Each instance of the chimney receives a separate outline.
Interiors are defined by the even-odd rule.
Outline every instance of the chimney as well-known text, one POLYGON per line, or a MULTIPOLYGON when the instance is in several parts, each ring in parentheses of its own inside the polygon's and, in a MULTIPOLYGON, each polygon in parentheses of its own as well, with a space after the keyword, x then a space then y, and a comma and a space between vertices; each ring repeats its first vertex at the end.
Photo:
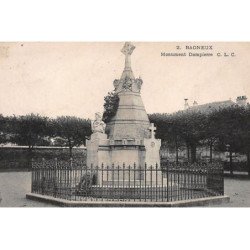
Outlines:
POLYGON ((185 101, 184 106, 184 110, 187 110, 189 108, 188 99, 186 98, 183 100, 185 101))
POLYGON ((247 97, 245 96, 238 96, 236 100, 236 104, 240 106, 246 106, 247 104, 247 97))
POLYGON ((197 106, 198 105, 197 101, 194 101, 193 104, 193 106, 197 106))

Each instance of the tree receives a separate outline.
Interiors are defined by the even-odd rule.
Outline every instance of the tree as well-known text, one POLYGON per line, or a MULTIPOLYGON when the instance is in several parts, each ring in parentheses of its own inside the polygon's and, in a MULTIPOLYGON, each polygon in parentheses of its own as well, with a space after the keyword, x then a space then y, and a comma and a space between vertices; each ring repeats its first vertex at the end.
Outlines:
POLYGON ((239 141, 241 142, 240 152, 246 153, 247 159, 248 174, 250 177, 250 105, 249 105, 245 108, 244 113, 244 117, 242 120, 242 129, 240 135, 239 141))
POLYGON ((119 98, 118 94, 117 94, 113 91, 114 92, 109 92, 107 96, 104 97, 104 106, 103 121, 106 123, 108 123, 116 114, 119 104, 119 98))
POLYGON ((23 116, 15 117, 17 116, 9 117, 9 129, 11 132, 10 141, 19 145, 26 146, 28 146, 29 151, 32 151, 33 147, 36 146, 45 145, 49 145, 49 141, 47 139, 46 141, 46 136, 50 136, 50 125, 49 127, 50 120, 46 117, 42 117, 39 115, 32 114, 23 116))
POLYGON ((150 122, 154 123, 155 124, 157 128, 156 135, 157 137, 162 139, 163 143, 161 144, 164 144, 171 148, 175 148, 176 154, 176 162, 180 161, 179 160, 178 152, 180 148, 183 144, 183 140, 180 135, 180 131, 181 125, 180 119, 174 115, 164 114, 154 113, 156 114, 150 114, 149 117, 150 122))
POLYGON ((192 163, 196 162, 196 154, 197 146, 200 146, 206 135, 206 127, 207 125, 206 114, 199 112, 187 111, 189 112, 177 112, 175 117, 179 117, 180 121, 180 131, 179 129, 180 136, 186 144, 188 152, 190 147, 191 157, 191 161, 192 163))
POLYGON ((187 148, 188 156, 189 161, 189 151, 191 151, 191 163, 196 162, 196 150, 197 146, 201 144, 202 140, 205 138, 205 134, 207 123, 206 115, 200 112, 186 112, 180 111, 170 115, 166 114, 154 114, 149 116, 151 121, 155 123, 157 127, 157 135, 162 139, 166 141, 171 145, 174 145, 176 152, 176 160, 178 163, 178 151, 181 146, 185 143, 187 148))
POLYGON ((6 143, 6 138, 7 140, 6 135, 6 131, 7 127, 5 126, 7 126, 6 122, 6 118, 0 114, 0 144, 5 143, 6 143))
POLYGON ((234 113, 235 109, 222 109, 215 113, 217 123, 215 128, 215 132, 220 131, 218 135, 218 139, 216 147, 218 151, 220 151, 224 152, 229 151, 230 172, 233 174, 232 155, 236 150, 236 144, 235 144, 238 139, 235 135, 236 135, 236 130, 234 129, 237 129, 236 122, 236 118, 234 113))
POLYGON ((216 144, 218 140, 219 135, 219 131, 217 130, 216 129, 217 122, 216 111, 214 111, 210 113, 206 116, 206 118, 205 135, 203 140, 203 144, 209 147, 209 160, 211 164, 213 161, 213 155, 214 147, 216 144))
POLYGON ((215 121, 213 128, 215 136, 218 138, 216 142, 216 150, 224 152, 228 151, 229 153, 230 172, 233 174, 233 166, 232 164, 233 160, 232 158, 233 152, 237 153, 245 153, 248 157, 248 166, 249 164, 249 156, 248 156, 250 149, 250 117, 249 106, 247 107, 234 106, 232 107, 224 108, 214 112, 210 118, 215 121))
POLYGON ((72 151, 73 147, 82 145, 83 144, 85 145, 86 136, 89 136, 91 133, 91 124, 90 120, 83 119, 71 116, 62 116, 60 117, 59 117, 53 121, 54 125, 54 136, 56 136, 61 137, 69 148, 70 156, 71 158, 72 156, 72 151))
POLYGON ((176 160, 178 163, 178 149, 185 143, 187 148, 188 156, 189 161, 189 153, 191 150, 191 162, 196 162, 196 150, 197 146, 208 145, 210 149, 210 163, 214 159, 212 158, 213 151, 229 152, 230 171, 233 173, 233 153, 237 153, 246 154, 247 158, 247 163, 249 175, 250 175, 250 104, 245 107, 234 105, 229 107, 210 111, 212 112, 202 112, 189 110, 187 111, 180 111, 173 114, 153 114, 149 115, 150 121, 155 123, 157 128, 156 135, 164 141, 162 142, 167 142, 168 147, 175 147, 176 153, 176 160))

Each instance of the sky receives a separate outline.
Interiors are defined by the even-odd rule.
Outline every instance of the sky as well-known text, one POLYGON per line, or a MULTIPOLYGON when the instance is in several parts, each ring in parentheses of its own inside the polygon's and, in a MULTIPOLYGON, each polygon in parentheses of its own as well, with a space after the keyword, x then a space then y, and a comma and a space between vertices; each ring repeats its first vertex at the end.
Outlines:
MULTIPOLYGON (((124 66, 124 55, 120 52, 124 42, 18 42, 16 43, 0 43, 0 114, 7 115, 23 115, 31 113, 36 113, 51 117, 69 115, 92 119, 95 112, 103 112, 104 95, 113 90, 113 81, 121 76, 124 66)), ((188 98, 191 105, 194 100, 201 104, 216 101, 223 101, 231 98, 234 102, 236 97, 245 95, 250 99, 250 43, 246 43, 184 42, 132 42, 136 47, 131 57, 132 67, 135 77, 141 77, 143 81, 141 93, 147 113, 171 113, 184 108, 184 98, 188 98), (198 46, 205 45, 213 46, 213 57, 191 57, 161 56, 162 52, 171 53, 182 52, 211 53, 211 50, 186 50, 184 46, 198 46), (233 57, 218 57, 217 53, 225 53, 229 54, 234 53, 233 57), (175 46, 180 46, 181 50, 177 50, 175 46)))

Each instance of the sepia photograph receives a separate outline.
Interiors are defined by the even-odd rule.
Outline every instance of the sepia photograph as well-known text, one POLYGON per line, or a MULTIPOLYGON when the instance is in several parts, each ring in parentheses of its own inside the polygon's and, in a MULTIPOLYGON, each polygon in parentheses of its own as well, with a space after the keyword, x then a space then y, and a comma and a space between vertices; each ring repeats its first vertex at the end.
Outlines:
POLYGON ((247 249, 249 236, 250 180, 250 61, 249 4, 243 0, 234 1, 162 0, 147 1, 125 0, 62 0, 58 1, 44 0, 0 0, 1 11, 0 22, 0 248, 6 250, 20 249, 31 250, 55 249, 60 250, 91 249, 112 250, 167 249, 176 250, 247 249))
POLYGON ((0 203, 0 207, 192 207, 196 206, 211 207, 250 207, 250 107, 249 103, 250 89, 250 42, 123 42, 0 42, 0 49, 0 203))

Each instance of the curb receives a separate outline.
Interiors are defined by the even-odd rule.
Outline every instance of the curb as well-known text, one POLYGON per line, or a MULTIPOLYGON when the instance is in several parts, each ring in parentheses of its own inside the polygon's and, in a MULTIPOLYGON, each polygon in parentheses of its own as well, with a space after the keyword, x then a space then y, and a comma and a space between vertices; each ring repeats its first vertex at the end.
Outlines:
POLYGON ((140 201, 142 202, 126 201, 72 201, 53 197, 49 196, 31 193, 26 194, 26 198, 32 200, 49 203, 57 206, 64 207, 188 207, 207 206, 212 204, 216 204, 227 203, 230 201, 230 197, 225 195, 224 196, 220 196, 203 198, 188 200, 177 201, 171 202, 148 202, 140 201))

